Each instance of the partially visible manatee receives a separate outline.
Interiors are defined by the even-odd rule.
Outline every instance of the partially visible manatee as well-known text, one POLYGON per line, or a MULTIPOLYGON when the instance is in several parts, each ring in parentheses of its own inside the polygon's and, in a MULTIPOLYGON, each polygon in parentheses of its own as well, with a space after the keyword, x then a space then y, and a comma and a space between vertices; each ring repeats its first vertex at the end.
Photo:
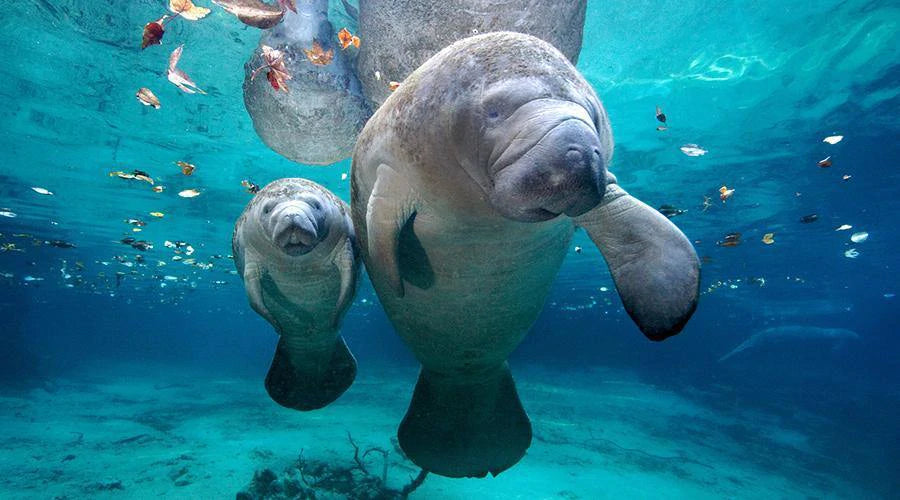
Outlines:
POLYGON ((322 186, 304 179, 288 178, 273 182, 260 191, 247 206, 235 225, 232 242, 234 261, 243 281, 251 307, 274 327, 280 338, 265 384, 270 397, 282 406, 300 410, 310 410, 324 407, 339 397, 354 382, 357 364, 338 332, 341 320, 355 295, 359 266, 354 233, 347 205, 322 186))
POLYGON ((263 64, 257 52, 245 65, 244 102, 258 135, 270 148, 288 159, 305 164, 326 165, 348 158, 358 135, 371 113, 354 70, 355 62, 351 50, 342 51, 338 43, 334 27, 328 20, 328 0, 298 1, 298 13, 287 11, 281 24, 263 34, 260 43, 285 52, 285 66, 292 79, 287 82, 290 92, 276 91, 267 81, 264 69, 251 81, 250 74, 263 64), (333 49, 334 57, 330 64, 322 66, 311 64, 303 50, 312 48, 314 39, 318 41, 325 51, 333 49))
POLYGON ((401 81, 434 54, 455 41, 475 34, 499 31, 513 31, 532 35, 551 43, 574 64, 581 49, 586 0, 557 1, 549 0, 508 0, 500 2, 492 0, 359 0, 359 33, 362 43, 359 56, 358 73, 366 94, 376 108, 390 95, 389 81, 401 81), (376 78, 376 70, 382 78, 376 78))
POLYGON ((858 339, 859 335, 851 330, 839 328, 826 328, 802 325, 787 325, 764 329, 757 332, 719 359, 721 363, 742 352, 762 346, 782 344, 793 341, 808 342, 825 341, 840 342, 858 339))

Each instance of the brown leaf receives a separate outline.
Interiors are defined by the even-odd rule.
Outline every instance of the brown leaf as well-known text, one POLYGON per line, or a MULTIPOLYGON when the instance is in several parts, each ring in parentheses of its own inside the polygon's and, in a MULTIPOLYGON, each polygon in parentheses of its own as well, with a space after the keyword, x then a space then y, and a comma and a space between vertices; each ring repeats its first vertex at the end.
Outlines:
POLYGON ((164 34, 164 22, 171 16, 163 15, 160 19, 146 24, 143 31, 141 49, 145 49, 148 46, 161 43, 161 40, 164 34))
POLYGON ((262 2, 259 0, 211 0, 216 4, 224 8, 225 10, 234 15, 242 22, 250 26, 262 29, 269 29, 281 22, 285 12, 282 8, 262 2))
POLYGON ((210 13, 210 9, 203 7, 195 6, 191 0, 169 0, 169 10, 187 20, 195 21, 204 17, 210 13))
POLYGON ((400 82, 394 81, 390 81, 388 85, 389 90, 393 92, 394 91, 398 89, 400 85, 400 82))
POLYGON ((315 38, 311 49, 303 49, 308 59, 312 64, 322 66, 330 64, 334 56, 333 49, 329 49, 328 51, 324 51, 320 43, 315 38))
POLYGON ((359 37, 352 35, 350 31, 346 28, 342 28, 337 34, 342 50, 347 49, 351 44, 358 49, 360 45, 360 41, 359 37))
POLYGON ((198 92, 202 94, 207 93, 197 87, 187 74, 177 68, 177 64, 182 54, 183 44, 174 50, 170 55, 167 76, 168 80, 184 92, 192 94, 198 92))
POLYGON ((161 105, 159 100, 151 90, 145 87, 141 87, 136 94, 137 99, 143 104, 147 106, 151 106, 156 109, 160 109, 161 105))
POLYGON ((274 49, 264 44, 261 48, 261 55, 265 64, 251 72, 251 82, 255 77, 259 71, 268 68, 267 79, 272 87, 276 90, 283 90, 289 92, 285 81, 292 79, 291 75, 287 72, 284 61, 284 55, 282 51, 274 49))
POLYGON ((193 173, 196 167, 193 164, 182 161, 178 161, 174 162, 180 167, 184 175, 189 176, 193 173))
POLYGON ((824 159, 818 162, 818 166, 822 168, 827 168, 832 166, 831 156, 829 156, 824 159))

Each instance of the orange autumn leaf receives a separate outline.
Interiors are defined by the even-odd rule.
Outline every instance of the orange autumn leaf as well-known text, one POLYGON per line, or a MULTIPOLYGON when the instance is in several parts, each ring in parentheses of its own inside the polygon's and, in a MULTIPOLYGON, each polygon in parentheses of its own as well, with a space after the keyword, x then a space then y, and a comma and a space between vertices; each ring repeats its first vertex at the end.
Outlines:
POLYGON ((169 0, 169 10, 187 20, 191 20, 192 21, 201 19, 210 13, 210 9, 203 7, 195 6, 191 0, 169 0))
POLYGON ((161 44, 161 40, 164 34, 164 22, 171 16, 163 15, 160 19, 146 24, 143 31, 141 48, 142 50, 151 45, 157 44, 161 44))
POLYGON ((359 37, 352 35, 350 31, 346 28, 342 28, 337 34, 342 50, 347 49, 351 44, 358 49, 360 45, 360 41, 359 37))
POLYGON ((174 162, 181 168, 183 174, 187 176, 192 175, 196 167, 193 164, 182 161, 178 161, 174 162))
POLYGON ((311 49, 303 49, 308 59, 312 64, 321 66, 328 65, 332 61, 334 54, 333 49, 329 49, 328 51, 324 51, 320 43, 315 38, 311 49))
POLYGON ((733 195, 735 190, 734 188, 729 189, 727 186, 723 186, 719 188, 720 195, 720 199, 721 199, 723 203, 733 195))
POLYGON ((398 89, 400 85, 400 82, 394 81, 390 81, 388 85, 389 90, 393 92, 394 91, 398 89))

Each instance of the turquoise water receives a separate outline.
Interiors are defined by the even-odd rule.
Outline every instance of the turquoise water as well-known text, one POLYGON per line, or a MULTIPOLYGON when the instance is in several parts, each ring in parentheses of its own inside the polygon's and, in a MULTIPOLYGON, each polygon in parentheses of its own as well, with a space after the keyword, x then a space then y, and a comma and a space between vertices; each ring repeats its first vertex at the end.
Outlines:
MULTIPOLYGON (((703 263, 700 304, 683 333, 661 344, 647 343, 627 317, 599 253, 584 233, 577 233, 543 312, 510 362, 535 426, 535 445, 520 464, 494 479, 459 480, 431 477, 413 494, 425 498, 760 497, 895 497, 900 433, 896 258, 900 145, 900 53, 900 5, 886 1, 746 3, 589 1, 578 68, 593 85, 610 116, 617 145, 611 169, 629 192, 654 207, 668 204, 687 211, 672 219, 694 243, 703 263), (787 325, 851 329, 859 338, 838 341, 803 339, 762 346, 720 363, 718 359, 756 332, 787 325), (678 148, 696 143, 708 153, 692 158, 678 148), (656 105, 666 113, 668 130, 657 131, 656 105), (716 245, 736 231, 742 234, 738 247, 716 245), (718 197, 722 185, 736 190, 724 204, 718 197), (868 232, 866 241, 851 242, 852 233, 868 232), (833 145, 822 140, 836 134, 844 139, 833 145), (830 155, 831 168, 816 166, 830 155)), ((134 0, 128 2, 17 0, 0 5, 4 62, 0 69, 0 210, 17 216, 0 218, 0 258, 3 348, 0 378, 3 420, 0 496, 13 498, 105 496, 199 498, 234 496, 262 467, 280 471, 301 452, 332 466, 352 459, 344 430, 386 450, 411 394, 417 364, 394 332, 365 278, 342 328, 360 363, 360 380, 336 406, 315 414, 292 413, 269 402, 261 385, 276 340, 269 326, 251 311, 229 256, 233 223, 250 198, 240 181, 264 184, 282 177, 309 177, 349 201, 349 160, 325 167, 299 165, 277 155, 258 139, 242 100, 243 65, 258 43, 260 31, 241 25, 217 6, 205 20, 170 23, 162 46, 139 50, 141 26, 165 13, 164 1, 134 0), (181 65, 208 95, 186 95, 165 80, 169 50, 184 43, 181 65), (109 171, 148 171, 166 191, 155 194, 146 183, 109 177, 109 171), (190 242, 197 267, 173 261, 164 240, 190 242), (133 96, 139 87, 150 87, 163 103, 159 111, 139 104, 133 96), (119 242, 128 236, 154 243, 154 249, 141 253, 119 242), (175 160, 196 164, 193 176, 182 176, 175 160), (135 218, 148 223, 135 233, 125 220, 135 218), (176 196, 185 188, 202 191, 196 199, 176 196), (42 242, 69 241, 76 248, 60 248, 42 242), (216 481, 199 471, 229 472, 216 481)), ((396 489, 417 470, 393 451, 389 478, 396 489)))

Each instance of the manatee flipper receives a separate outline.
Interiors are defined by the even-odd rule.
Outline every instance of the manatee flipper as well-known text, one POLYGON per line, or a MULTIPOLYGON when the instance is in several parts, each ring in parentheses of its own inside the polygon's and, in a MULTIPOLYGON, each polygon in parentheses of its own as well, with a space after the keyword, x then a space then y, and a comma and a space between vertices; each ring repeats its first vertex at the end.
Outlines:
POLYGON ((505 363, 490 373, 462 381, 457 378, 424 369, 420 373, 410 405, 398 431, 399 444, 409 459, 425 470, 449 477, 484 477, 489 473, 495 476, 518 462, 524 455, 531 442, 532 434, 530 421, 521 404, 508 365, 505 363))
POLYGON ((599 206, 574 219, 577 225, 583 227, 605 258, 626 310, 643 333, 651 340, 660 341, 679 332, 695 310, 699 292, 699 261, 692 245, 683 233, 663 215, 630 195, 617 185, 615 177, 608 173, 606 193, 599 206))
POLYGON ((281 326, 265 305, 262 292, 262 285, 261 281, 263 272, 260 267, 256 262, 249 262, 244 265, 243 275, 246 293, 252 309, 269 322, 280 336, 282 330, 281 326))
POLYGON ((312 353, 301 349, 296 356, 291 356, 292 349, 284 336, 279 340, 276 351, 265 381, 266 390, 273 400, 284 407, 305 411, 323 408, 334 401, 352 385, 357 371, 357 364, 342 337, 338 335, 330 353, 312 353))
POLYGON ((376 269, 387 274, 386 278, 391 288, 397 296, 404 297, 404 287, 400 272, 398 253, 400 234, 405 224, 415 213, 408 184, 394 169, 382 163, 377 169, 377 178, 368 201, 366 213, 367 245, 369 256, 373 264, 368 266, 368 270, 376 269))
POLYGON ((337 329, 344 312, 347 308, 352 300, 356 287, 357 273, 354 266, 355 256, 351 239, 347 238, 344 243, 339 249, 333 262, 340 274, 340 288, 339 295, 332 321, 333 328, 337 329))

